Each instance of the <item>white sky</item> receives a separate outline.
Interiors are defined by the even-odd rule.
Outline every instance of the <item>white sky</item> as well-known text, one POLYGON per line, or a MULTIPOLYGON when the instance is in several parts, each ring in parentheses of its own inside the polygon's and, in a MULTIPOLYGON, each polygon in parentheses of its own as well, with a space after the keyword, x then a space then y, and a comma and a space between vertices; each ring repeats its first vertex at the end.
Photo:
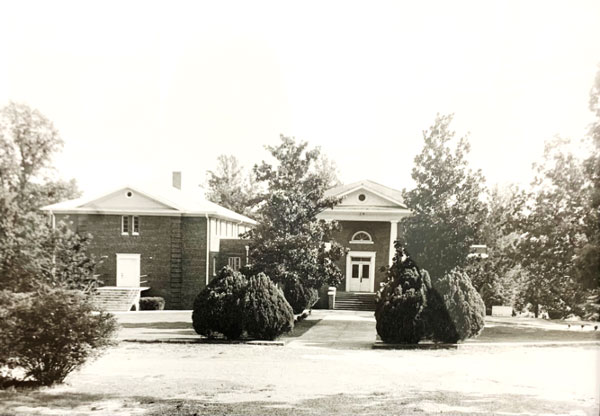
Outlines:
POLYGON ((0 106, 11 100, 27 103, 43 112, 59 129, 66 146, 55 162, 60 177, 75 177, 86 193, 143 180, 170 182, 170 171, 182 170, 184 184, 201 182, 219 154, 235 154, 247 167, 267 157, 263 145, 277 143, 280 132, 321 146, 338 165, 344 183, 366 178, 400 189, 411 186, 412 159, 422 146, 422 131, 431 125, 436 113, 455 113, 454 127, 460 135, 470 131, 472 166, 482 168, 490 183, 528 182, 533 161, 540 157, 544 140, 556 135, 580 139, 593 117, 587 108, 589 93, 600 59, 600 1, 396 2, 180 2, 57 2, 14 1, 0 2, 0 106))

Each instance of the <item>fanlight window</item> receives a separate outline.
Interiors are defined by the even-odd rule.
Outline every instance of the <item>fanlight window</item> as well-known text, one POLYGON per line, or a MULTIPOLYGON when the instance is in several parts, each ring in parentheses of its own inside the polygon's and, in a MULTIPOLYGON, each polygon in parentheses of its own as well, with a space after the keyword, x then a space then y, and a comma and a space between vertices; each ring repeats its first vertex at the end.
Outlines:
POLYGON ((371 237, 367 232, 363 231, 358 231, 353 235, 351 240, 350 243, 361 244, 373 244, 373 241, 371 237))

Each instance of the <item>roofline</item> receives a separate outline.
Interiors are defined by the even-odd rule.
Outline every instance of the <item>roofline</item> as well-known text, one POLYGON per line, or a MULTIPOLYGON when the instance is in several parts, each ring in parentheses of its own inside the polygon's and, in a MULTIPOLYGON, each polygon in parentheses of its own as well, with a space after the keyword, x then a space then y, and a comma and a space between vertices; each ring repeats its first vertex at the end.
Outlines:
POLYGON ((55 210, 45 207, 40 209, 53 214, 65 214, 63 215, 74 214, 101 215, 129 215, 160 216, 183 217, 205 217, 223 219, 238 223, 253 225, 258 223, 250 218, 242 219, 230 216, 224 215, 215 211, 182 211, 160 210, 126 210, 128 209, 118 210, 113 209, 109 210, 88 208, 62 209, 55 210))
MULTIPOLYGON (((382 198, 395 203, 405 208, 406 208, 406 205, 402 202, 374 190, 363 184, 361 184, 357 186, 346 191, 342 193, 334 195, 337 197, 343 197, 359 189, 365 189, 382 198)), ((383 186, 385 185, 381 185, 379 186, 383 186)))

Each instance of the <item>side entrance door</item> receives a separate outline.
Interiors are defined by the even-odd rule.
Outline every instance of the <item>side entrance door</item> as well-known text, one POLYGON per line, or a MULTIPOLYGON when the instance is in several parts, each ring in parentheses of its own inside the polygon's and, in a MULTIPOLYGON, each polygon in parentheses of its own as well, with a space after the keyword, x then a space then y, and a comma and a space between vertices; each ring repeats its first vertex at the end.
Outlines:
POLYGON ((129 254, 117 253, 116 270, 116 285, 123 287, 140 287, 140 254, 129 254))
POLYGON ((374 292, 374 273, 375 253, 367 252, 349 252, 347 260, 347 270, 346 274, 347 286, 347 291, 358 292, 374 292))

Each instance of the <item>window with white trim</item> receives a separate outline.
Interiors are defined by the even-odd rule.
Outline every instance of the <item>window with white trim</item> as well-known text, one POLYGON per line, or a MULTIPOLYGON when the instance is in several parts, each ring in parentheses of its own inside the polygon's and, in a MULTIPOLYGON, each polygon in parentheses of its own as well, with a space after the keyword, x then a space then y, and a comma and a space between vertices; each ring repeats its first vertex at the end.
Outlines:
POLYGON ((121 224, 121 234, 124 235, 129 235, 130 226, 129 221, 129 216, 122 216, 121 219, 122 219, 121 224))
POLYGON ((139 230, 140 226, 139 221, 139 217, 137 216, 132 216, 132 235, 139 235, 139 230))
POLYGON ((228 264, 234 271, 238 271, 241 267, 241 258, 239 257, 229 257, 228 260, 228 264))
POLYGON ((370 234, 365 231, 357 231, 352 237, 350 241, 350 243, 355 244, 372 244, 374 243, 372 238, 370 234))

